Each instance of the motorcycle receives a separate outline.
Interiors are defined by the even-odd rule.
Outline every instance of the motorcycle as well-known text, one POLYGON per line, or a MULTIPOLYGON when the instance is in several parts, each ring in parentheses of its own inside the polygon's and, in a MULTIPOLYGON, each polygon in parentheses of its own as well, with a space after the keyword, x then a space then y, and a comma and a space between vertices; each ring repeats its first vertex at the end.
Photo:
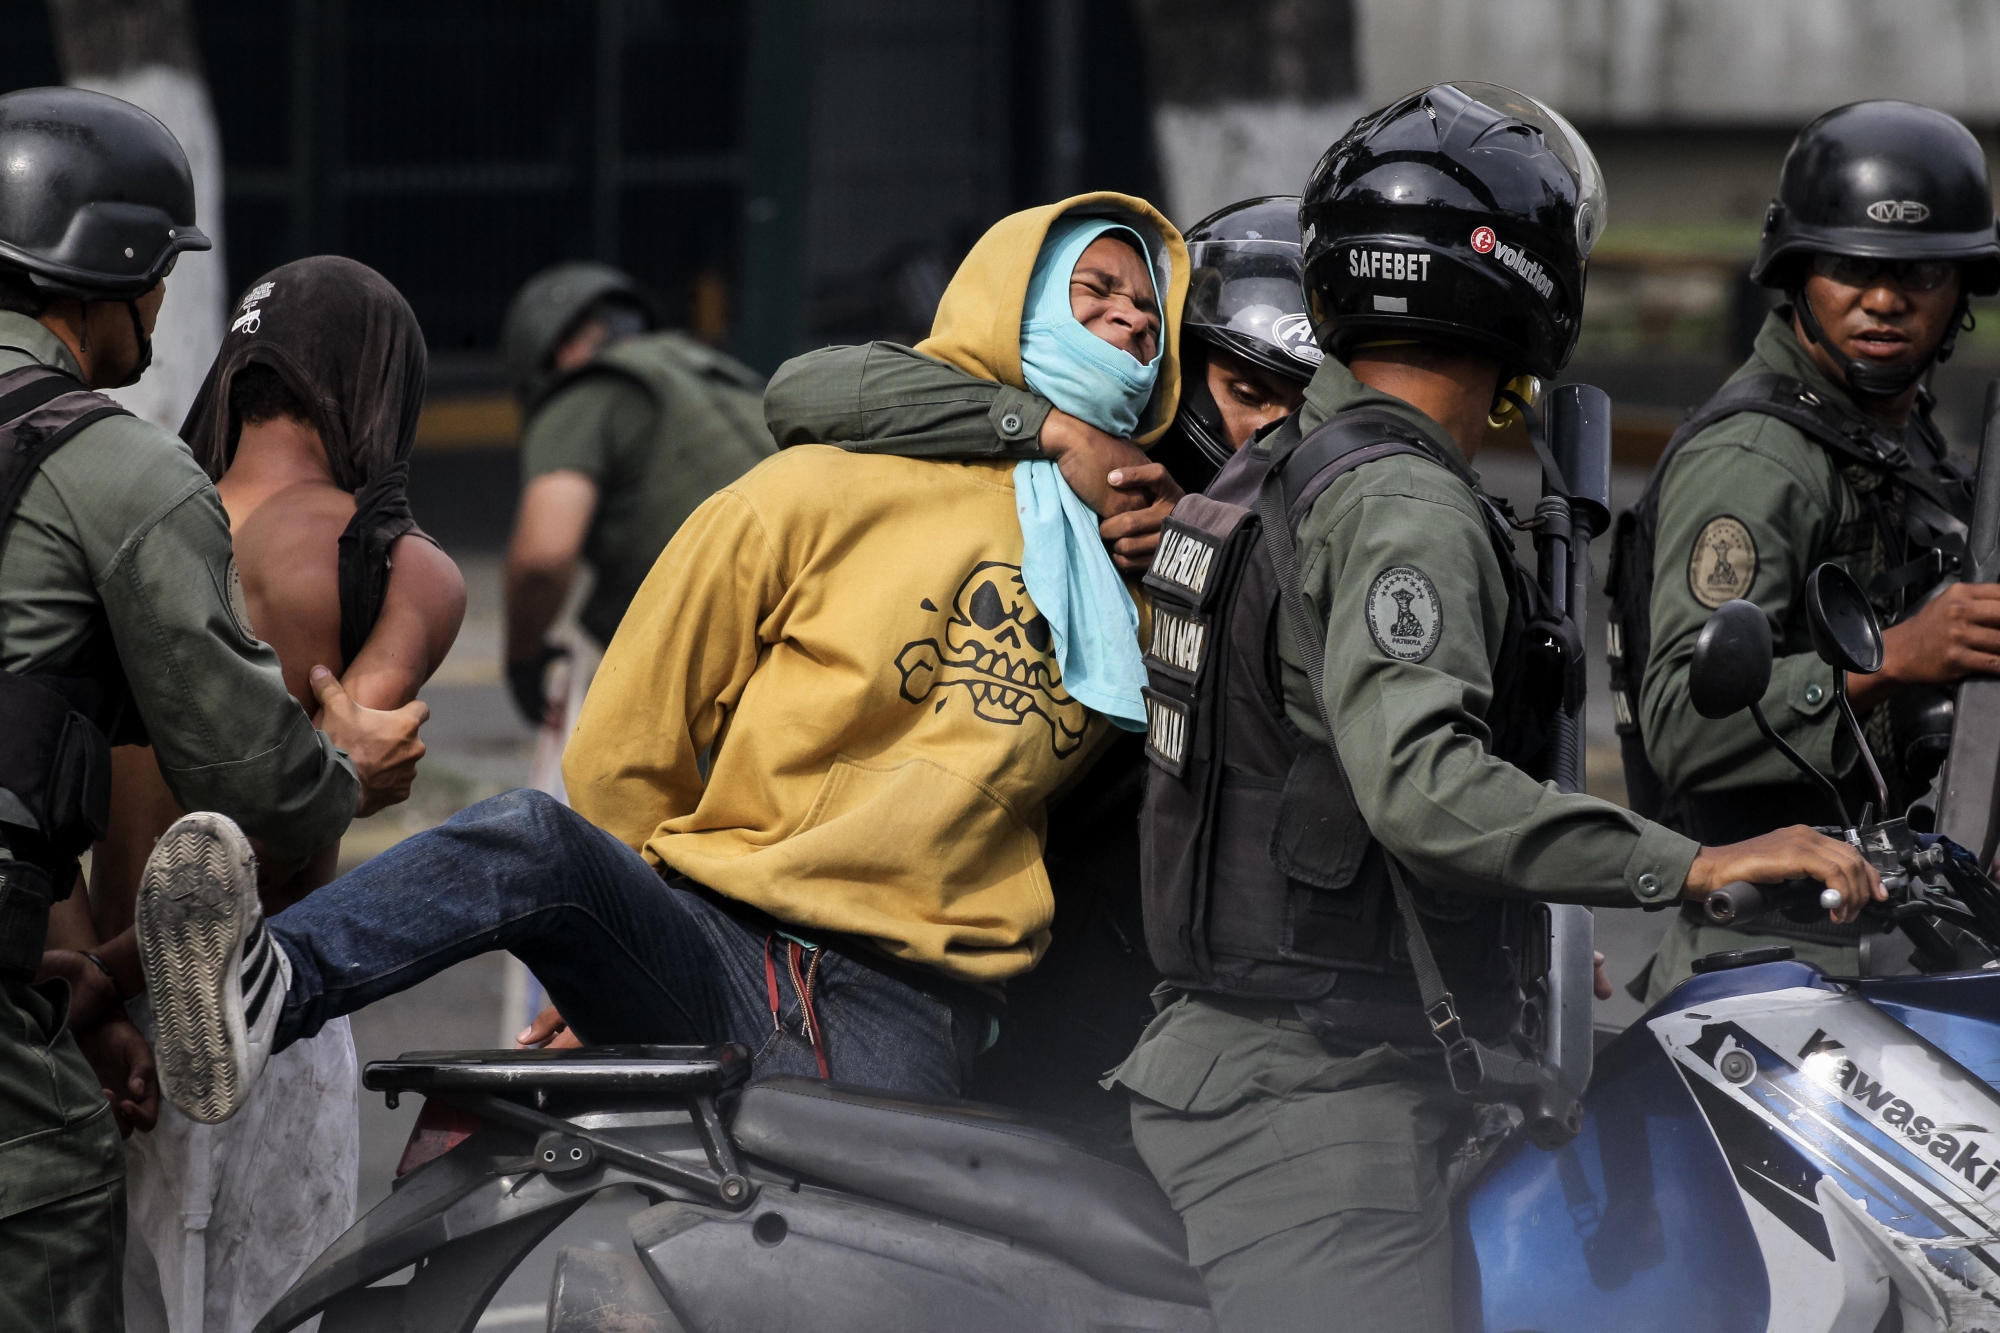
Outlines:
MULTIPOLYGON (((651 1205, 630 1218, 631 1254, 562 1250, 549 1293, 549 1333, 719 1333, 809 1325, 820 1333, 1212 1331, 1215 1326, 1177 1214, 1131 1152, 1044 1119, 978 1104, 901 1096, 788 1076, 746 1087, 748 1052, 727 1046, 417 1053, 366 1068, 368 1089, 427 1097, 389 1196, 328 1249, 261 1320, 258 1333, 282 1333, 320 1312, 322 1333, 468 1333, 513 1266, 592 1196, 615 1185, 635 1185, 651 1205), (372 1285, 414 1264, 405 1285, 372 1285)), ((1467 1159, 1454 1206, 1458 1327, 1490 1333, 1629 1331, 1928 1333, 2000 1327, 2000 890, 1971 852, 1899 820, 1849 819, 1831 783, 1792 756, 1832 797, 1844 836, 1879 870, 1889 897, 1863 910, 1881 941, 1863 978, 1831 978, 1776 947, 1721 954, 1598 1054, 1575 1137, 1549 1148, 1501 1118, 1497 1150, 1467 1159)), ((1789 753, 1758 707, 1773 669, 1770 624, 1754 605, 1736 601, 1716 611, 1699 639, 1689 680, 1696 709, 1713 718, 1748 709, 1772 745, 1789 753)), ((1881 632, 1857 585, 1827 565, 1809 581, 1808 608, 1819 654, 1834 666, 1844 724, 1874 767, 1844 691, 1844 673, 1880 668, 1881 632)), ((1825 910, 1821 885, 1729 886, 1703 907, 1718 922, 1777 908, 1805 919, 1825 910)))

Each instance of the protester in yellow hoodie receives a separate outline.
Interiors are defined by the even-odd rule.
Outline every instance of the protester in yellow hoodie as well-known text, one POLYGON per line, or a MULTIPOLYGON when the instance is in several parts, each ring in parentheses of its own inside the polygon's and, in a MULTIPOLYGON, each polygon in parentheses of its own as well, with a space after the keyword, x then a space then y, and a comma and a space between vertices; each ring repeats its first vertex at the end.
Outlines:
MULTIPOLYGON (((266 1053, 470 955, 506 947, 537 973, 556 1005, 525 1038, 544 1039, 563 1022, 587 1042, 745 1042, 760 1073, 803 1072, 914 1092, 956 1093, 998 1010, 998 983, 1031 967, 1046 946, 1053 905, 1041 858, 1045 805, 1110 735, 1084 684, 1089 570, 1064 569, 1046 535, 1074 502, 1051 472, 1014 474, 1014 463, 936 463, 801 445, 768 460, 695 511, 660 557, 609 646, 564 765, 575 813, 532 791, 497 796, 398 846, 264 924, 224 820, 193 816, 163 838, 144 891, 214 917, 211 934, 243 941, 208 977, 172 979, 188 1007, 241 1034, 160 1057, 194 1071, 178 1082, 248 1089, 266 1053), (1065 605, 1053 624, 1027 588, 1065 605)), ((1150 204, 1119 194, 1092 194, 1004 218, 974 247, 946 292, 924 352, 1002 384, 1116 381, 1128 398, 1129 436, 1148 443, 1171 422, 1178 394, 1177 325, 1189 266, 1179 234, 1150 204)), ((1121 596, 1127 620, 1119 646, 1136 660, 1137 617, 1121 596)))

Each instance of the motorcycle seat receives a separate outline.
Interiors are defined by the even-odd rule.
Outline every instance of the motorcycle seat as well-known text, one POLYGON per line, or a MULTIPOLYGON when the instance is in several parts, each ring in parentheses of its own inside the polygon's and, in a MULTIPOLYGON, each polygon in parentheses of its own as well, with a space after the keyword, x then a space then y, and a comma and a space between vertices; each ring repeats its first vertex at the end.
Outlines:
POLYGON ((1205 1306, 1208 1298, 1198 1274, 1188 1264, 1183 1222, 1134 1152, 1098 1141, 1059 1121, 983 1104, 887 1093, 797 1076, 780 1076, 752 1085, 741 1094, 731 1134, 743 1152, 807 1180, 1003 1235, 1052 1254, 1116 1289, 1156 1299, 1205 1306))

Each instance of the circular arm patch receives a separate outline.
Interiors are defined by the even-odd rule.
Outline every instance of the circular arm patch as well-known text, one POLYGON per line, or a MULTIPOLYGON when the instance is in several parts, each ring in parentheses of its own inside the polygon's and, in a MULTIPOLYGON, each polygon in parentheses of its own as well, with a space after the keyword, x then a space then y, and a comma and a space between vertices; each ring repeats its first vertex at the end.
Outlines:
POLYGON ((1721 516, 1706 524, 1695 540, 1688 567, 1688 585, 1694 598, 1708 609, 1716 609, 1732 599, 1748 597, 1758 569, 1758 554, 1753 538, 1745 524, 1731 516, 1721 516))
POLYGON ((1436 649, 1442 631, 1441 605, 1435 586, 1428 576, 1413 566, 1393 566, 1378 574, 1371 585, 1366 604, 1367 626, 1377 647, 1385 654, 1401 661, 1422 662, 1436 649))

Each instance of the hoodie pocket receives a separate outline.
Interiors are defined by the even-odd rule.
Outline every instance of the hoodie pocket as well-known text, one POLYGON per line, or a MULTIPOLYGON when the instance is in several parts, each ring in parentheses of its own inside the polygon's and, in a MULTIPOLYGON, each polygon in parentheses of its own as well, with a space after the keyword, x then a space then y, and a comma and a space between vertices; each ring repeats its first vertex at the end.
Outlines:
POLYGON ((942 894, 947 903, 1035 871, 1042 912, 1052 913, 1053 903, 1040 868, 1040 840, 997 791, 921 757, 879 766, 837 757, 791 840, 813 843, 813 861, 823 874, 853 882, 906 887, 929 896, 942 894))

